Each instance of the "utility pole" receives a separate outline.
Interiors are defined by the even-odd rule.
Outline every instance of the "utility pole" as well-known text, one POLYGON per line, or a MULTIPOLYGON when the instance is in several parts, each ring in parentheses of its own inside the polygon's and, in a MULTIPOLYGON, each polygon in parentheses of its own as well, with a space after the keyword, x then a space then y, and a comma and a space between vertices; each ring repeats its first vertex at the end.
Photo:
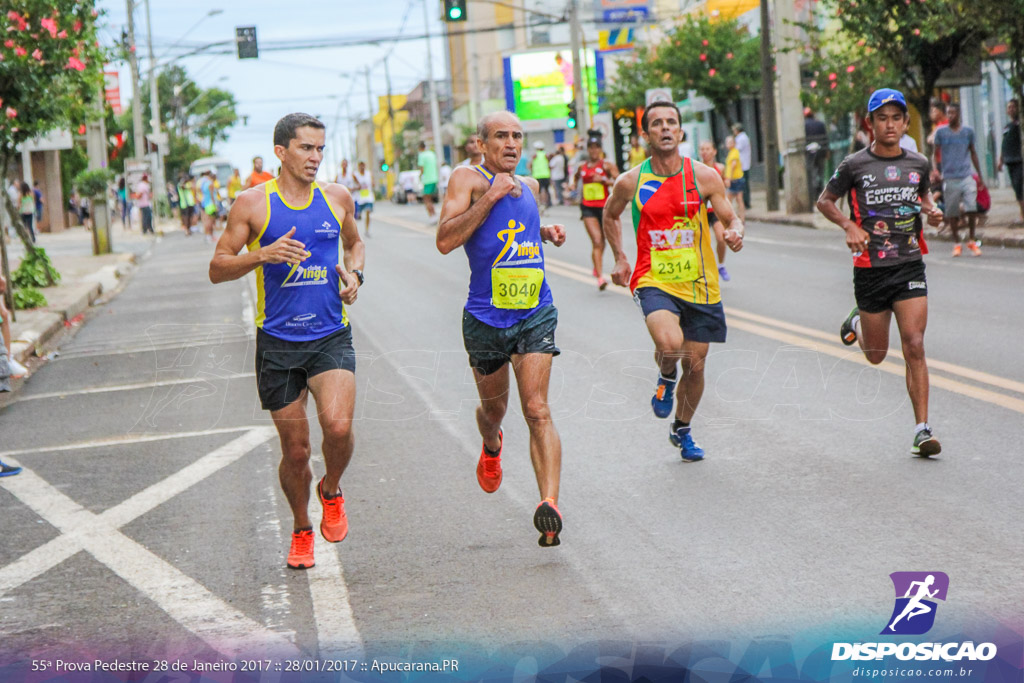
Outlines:
POLYGON ((150 0, 145 0, 149 66, 150 98, 151 123, 152 137, 156 143, 156 158, 153 170, 152 197, 166 196, 166 186, 163 160, 167 139, 161 131, 160 105, 158 92, 156 62, 154 56, 150 12, 150 0))
POLYGON ((378 168, 375 152, 375 142, 376 128, 374 120, 374 111, 370 86, 370 80, 371 70, 369 65, 365 68, 366 76, 366 90, 369 115, 370 131, 370 135, 368 155, 368 162, 371 178, 378 168))
POLYGON ((134 0, 126 0, 127 12, 127 48, 132 80, 133 124, 133 135, 135 155, 136 160, 144 158, 145 143, 139 84, 139 73, 136 52, 134 21, 134 14, 135 4, 134 0))
POLYGON ((478 108, 479 104, 479 80, 478 55, 474 52, 470 61, 471 75, 470 82, 470 104, 469 102, 470 125, 476 129, 480 115, 478 108))
POLYGON ((762 79, 761 92, 761 132, 763 137, 765 161, 767 209, 771 211, 777 211, 779 207, 778 154, 778 134, 776 118, 775 84, 771 46, 771 29, 769 9, 769 0, 760 0, 761 34, 761 75, 762 79))
MULTIPOLYGON (((799 54, 794 49, 776 52, 776 60, 779 90, 778 106, 782 137, 782 149, 785 156, 785 175, 786 207, 789 214, 807 213, 811 210, 808 193, 805 151, 806 144, 801 102, 799 97, 800 83, 799 54)), ((794 23, 795 17, 793 0, 775 0, 774 31, 777 45, 785 45, 791 43, 794 37, 794 23)))
POLYGON ((444 157, 440 129, 440 118, 439 107, 432 65, 432 54, 430 24, 428 5, 431 0, 424 0, 423 4, 425 25, 425 32, 427 44, 427 65, 430 100, 431 124, 431 131, 438 169, 442 165, 444 157))
POLYGON ((570 0, 569 4, 570 22, 570 35, 573 64, 573 94, 578 122, 577 130, 588 131, 591 126, 589 105, 584 82, 580 51, 581 44, 580 40, 581 32, 579 13, 578 0, 570 0))

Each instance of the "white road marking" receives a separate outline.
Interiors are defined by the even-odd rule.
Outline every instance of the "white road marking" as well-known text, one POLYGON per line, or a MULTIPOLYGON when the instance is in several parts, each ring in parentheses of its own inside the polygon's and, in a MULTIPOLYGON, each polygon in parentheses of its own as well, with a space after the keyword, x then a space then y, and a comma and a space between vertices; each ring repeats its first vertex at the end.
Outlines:
POLYGON ((315 498, 311 502, 310 518, 316 535, 315 565, 312 569, 306 570, 318 639, 318 655, 321 660, 346 659, 362 659, 364 643, 356 625, 351 607, 339 551, 345 543, 335 544, 325 541, 319 532, 322 510, 315 498))
POLYGON ((119 528, 245 455, 274 435, 273 429, 255 428, 182 470, 99 515, 89 512, 28 469, 4 487, 63 534, 0 570, 0 595, 41 574, 83 548, 159 606, 180 624, 226 656, 235 657, 251 650, 256 645, 286 654, 297 654, 295 646, 278 634, 264 628, 235 610, 205 588, 139 544, 120 533, 119 528))
POLYGON ((216 428, 198 431, 180 432, 169 434, 130 435, 105 439, 101 439, 56 446, 39 446, 0 452, 0 459, 27 454, 36 454, 46 452, 61 452, 104 447, 137 444, 164 440, 188 438, 253 430, 252 426, 239 427, 216 428))
POLYGON ((140 390, 150 388, 155 388, 201 382, 212 382, 256 377, 254 372, 246 372, 219 376, 215 375, 202 373, 194 377, 119 385, 109 386, 90 387, 68 391, 58 392, 52 392, 30 395, 16 398, 12 403, 54 398, 62 398, 81 395, 140 390))
POLYGON ((79 549, 84 549, 151 600, 185 628, 227 657, 234 657, 253 652, 255 647, 284 655, 298 655, 295 646, 280 634, 270 631, 233 608, 204 587, 141 545, 120 533, 119 528, 245 455, 274 435, 274 430, 262 427, 253 429, 180 471, 99 515, 94 514, 73 501, 28 468, 4 487, 62 533, 62 535, 0 570, 0 594, 54 566, 47 554, 37 552, 50 545, 50 552, 68 557, 79 549), (21 579, 17 585, 10 579, 21 579), (28 566, 35 559, 36 567, 28 566))

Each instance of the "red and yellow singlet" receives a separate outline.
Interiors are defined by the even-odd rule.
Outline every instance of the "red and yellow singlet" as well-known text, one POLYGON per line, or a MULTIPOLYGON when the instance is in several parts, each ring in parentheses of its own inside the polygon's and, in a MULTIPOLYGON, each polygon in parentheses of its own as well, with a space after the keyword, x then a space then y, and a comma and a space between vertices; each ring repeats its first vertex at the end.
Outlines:
POLYGON ((667 178, 653 173, 650 159, 645 160, 641 166, 632 205, 632 214, 637 240, 637 259, 630 285, 631 292, 640 287, 655 287, 671 295, 695 304, 715 304, 721 302, 716 260, 707 218, 707 208, 697 186, 692 160, 684 157, 680 172, 667 178))

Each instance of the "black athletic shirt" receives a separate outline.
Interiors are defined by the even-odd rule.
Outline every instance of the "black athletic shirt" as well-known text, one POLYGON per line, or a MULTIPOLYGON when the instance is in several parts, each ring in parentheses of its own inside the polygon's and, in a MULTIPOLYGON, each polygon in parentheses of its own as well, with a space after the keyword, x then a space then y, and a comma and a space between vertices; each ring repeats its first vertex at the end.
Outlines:
POLYGON ((852 220, 870 235, 869 248, 854 259, 854 267, 887 267, 921 259, 923 254, 929 252, 921 231, 921 197, 928 193, 930 165, 924 155, 904 150, 899 157, 879 157, 866 148, 846 157, 828 182, 827 190, 837 196, 849 195, 852 220))

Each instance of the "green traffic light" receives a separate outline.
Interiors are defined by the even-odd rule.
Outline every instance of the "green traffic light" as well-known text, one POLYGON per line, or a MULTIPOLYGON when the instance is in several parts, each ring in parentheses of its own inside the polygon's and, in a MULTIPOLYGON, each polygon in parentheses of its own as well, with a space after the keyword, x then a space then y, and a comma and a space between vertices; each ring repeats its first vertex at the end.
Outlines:
POLYGON ((381 171, 386 172, 389 170, 389 164, 385 163, 382 163, 380 169, 381 167, 381 171))
POLYGON ((567 121, 567 126, 569 129, 573 129, 576 127, 577 123, 575 119, 570 117, 567 121))
POLYGON ((449 16, 450 20, 455 21, 459 20, 462 16, 462 10, 460 7, 456 7, 452 6, 449 11, 449 16))

